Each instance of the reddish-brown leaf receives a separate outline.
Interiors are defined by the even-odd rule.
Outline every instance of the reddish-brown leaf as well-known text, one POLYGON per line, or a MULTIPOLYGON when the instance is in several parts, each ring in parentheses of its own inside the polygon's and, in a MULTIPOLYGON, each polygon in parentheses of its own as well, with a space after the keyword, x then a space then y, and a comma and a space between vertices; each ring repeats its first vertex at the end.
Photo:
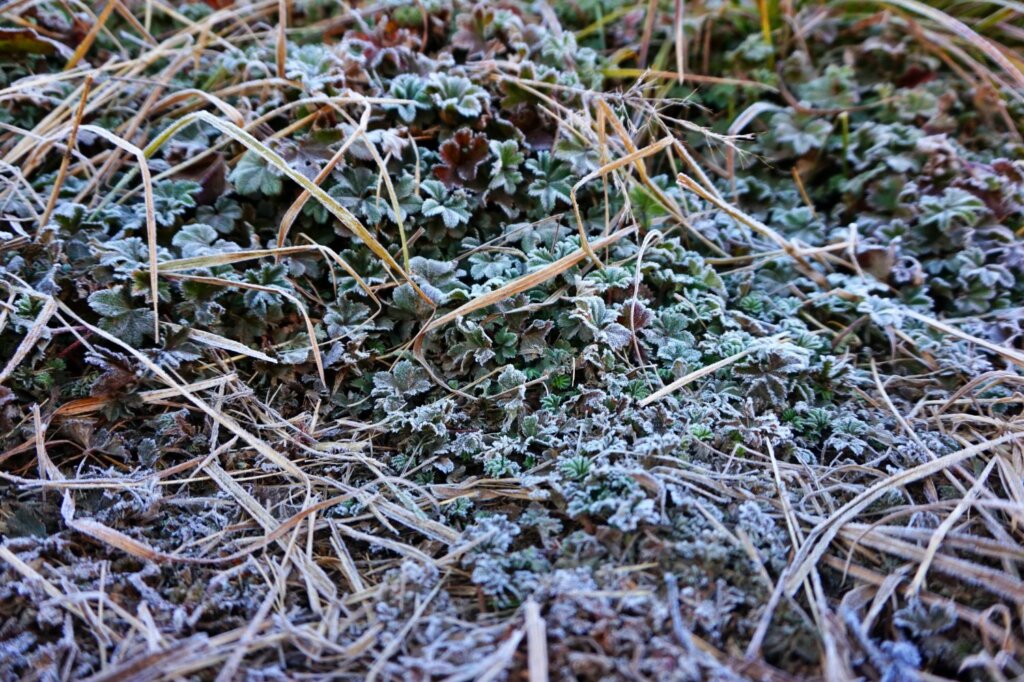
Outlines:
POLYGON ((467 128, 462 128, 454 134, 452 138, 443 143, 440 148, 440 155, 442 163, 434 167, 433 171, 436 177, 450 187, 455 186, 465 186, 472 183, 476 179, 479 167, 487 157, 489 153, 487 139, 484 134, 476 134, 467 128))

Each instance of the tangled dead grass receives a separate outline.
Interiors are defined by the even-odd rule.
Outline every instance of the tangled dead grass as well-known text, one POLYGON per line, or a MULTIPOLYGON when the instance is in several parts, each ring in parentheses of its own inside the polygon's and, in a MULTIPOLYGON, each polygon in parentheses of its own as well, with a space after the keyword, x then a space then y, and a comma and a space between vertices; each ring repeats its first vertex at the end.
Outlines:
MULTIPOLYGON (((56 404, 22 405, 11 433, 33 432, 0 454, 7 495, 50 502, 81 558, 98 551, 96 587, 82 589, 72 566, 52 564, 14 536, 0 544, 0 559, 34 591, 23 598, 51 610, 64 631, 59 666, 66 678, 78 653, 89 647, 102 661, 90 680, 253 679, 260 669, 337 679, 492 679, 511 674, 538 681, 551 678, 553 664, 628 677, 629 661, 600 662, 608 648, 551 651, 545 627, 556 596, 532 595, 513 609, 486 609, 462 559, 490 537, 468 538, 438 511, 463 499, 503 510, 541 499, 529 482, 546 464, 515 478, 468 477, 454 482, 419 484, 411 471, 395 476, 375 445, 389 425, 332 418, 319 402, 288 418, 252 382, 252 360, 275 364, 274 349, 259 350, 212 332, 191 329, 191 339, 209 351, 200 371, 182 375, 94 323, 49 291, 3 271, 0 333, 9 328, 15 300, 35 299, 40 311, 0 370, 2 386, 44 339, 69 335, 83 348, 100 354, 99 343, 135 360, 155 387, 138 392, 137 421, 185 409, 201 419, 207 451, 141 476, 101 451, 72 454, 50 434, 72 422, 90 422, 111 399, 96 395, 56 404), (159 489, 159 515, 189 515, 204 507, 216 508, 231 523, 178 548, 161 548, 93 518, 80 499, 159 489), (174 588, 194 580, 201 590, 234 583, 259 598, 252 607, 199 634, 153 614, 174 588), (104 575, 124 568, 124 555, 164 576, 137 599, 106 591, 104 575), (105 478, 80 473, 91 456, 122 472, 105 478), (411 562, 436 576, 420 584, 401 568, 411 562), (400 620, 390 624, 375 605, 394 605, 400 620), (346 505, 361 510, 346 517, 331 512, 346 505)), ((189 273, 248 261, 315 253, 329 270, 349 273, 378 305, 382 291, 406 281, 429 303, 410 272, 409 255, 422 235, 401 233, 401 255, 394 255, 350 210, 318 186, 357 141, 368 146, 379 165, 383 200, 399 205, 382 156, 366 133, 371 113, 389 100, 358 95, 302 97, 264 112, 242 111, 228 101, 244 93, 297 88, 284 72, 286 43, 298 36, 335 34, 376 14, 384 5, 367 5, 299 28, 287 24, 289 2, 270 0, 226 7, 195 22, 165 2, 106 3, 61 71, 20 80, 0 91, 2 99, 30 98, 60 81, 76 84, 30 131, 3 123, 3 196, 27 197, 41 226, 50 220, 66 177, 82 179, 76 199, 101 205, 144 193, 149 286, 156 340, 169 329, 161 324, 158 289, 164 279, 269 291, 266 286, 189 273), (277 247, 161 261, 153 183, 188 172, 227 148, 259 155, 303 189, 278 230, 277 247), (267 143, 288 138, 306 119, 274 132, 266 124, 302 106, 314 116, 360 108, 365 113, 329 162, 312 178, 296 169, 267 143), (207 50, 236 49, 247 42, 277 45, 276 74, 207 91, 175 89, 175 76, 207 50), (385 264, 393 284, 369 285, 339 253, 321 244, 287 244, 293 222, 308 201, 324 207, 385 264), (150 171, 150 158, 181 130, 198 122, 223 134, 209 150, 158 172, 150 171), (94 65, 83 61, 115 12, 144 49, 94 65), (30 181, 58 155, 61 159, 50 196, 38 196, 30 181), (85 122, 111 109, 128 113, 112 129, 85 122), (83 135, 104 138, 111 147, 86 156, 78 145, 83 135), (149 35, 154 15, 164 15, 178 27, 171 34, 149 35)), ((664 504, 668 482, 718 507, 749 502, 754 488, 784 526, 792 547, 783 571, 774 571, 741 528, 718 527, 752 563, 767 595, 745 650, 723 650, 698 635, 682 616, 676 575, 659 562, 616 565, 619 591, 571 594, 626 611, 629 600, 663 594, 670 641, 648 643, 648 654, 689 662, 678 669, 719 679, 853 678, 866 657, 882 671, 886 658, 869 636, 895 597, 950 609, 983 645, 963 658, 963 668, 1003 680, 1022 676, 1024 472, 1020 417, 1022 352, 967 333, 958 324, 915 312, 916 319, 940 333, 982 347, 1006 367, 976 376, 948 397, 927 394, 910 407, 892 395, 929 377, 886 371, 890 363, 870 361, 871 385, 858 390, 862 401, 890 415, 900 430, 928 456, 925 462, 894 472, 870 462, 802 463, 777 459, 771 439, 738 453, 711 449, 717 465, 660 456, 638 482, 664 504), (813 671, 787 671, 766 661, 762 649, 782 604, 814 627, 822 659, 813 671), (954 452, 935 454, 922 433, 938 433, 960 444, 954 452), (942 519, 936 528, 907 526, 906 519, 924 513, 942 519), (1009 390, 1005 397, 985 397, 997 384, 1009 390), (902 498, 878 513, 879 500, 902 498)), ((606 217, 604 237, 589 239, 575 193, 592 182, 613 193, 644 185, 666 210, 665 233, 673 229, 706 246, 716 267, 750 269, 783 256, 820 288, 816 296, 859 297, 830 283, 828 272, 859 269, 856 235, 818 248, 798 245, 722 196, 685 146, 647 88, 619 95, 587 93, 592 108, 573 111, 545 94, 549 84, 523 77, 497 62, 477 65, 482 72, 530 91, 549 105, 545 111, 598 155, 601 165, 573 186, 572 207, 581 242, 578 250, 425 322, 407 347, 454 400, 479 401, 469 385, 451 386, 425 356, 424 342, 443 327, 551 281, 573 268, 598 268, 609 262, 609 247, 637 231, 627 211, 606 217), (679 183, 776 249, 733 255, 695 228, 688 211, 650 179, 646 163, 656 155, 676 171, 679 183), (618 119, 607 102, 639 107, 647 120, 642 129, 618 119)), ((1020 57, 931 5, 901 0, 884 3, 892 11, 921 15, 922 38, 946 58, 1017 97, 1021 91, 1020 57), (977 49, 999 70, 979 62, 977 49)), ((752 347, 659 386, 639 403, 648 407, 751 354, 752 347)), ((611 75, 702 83, 713 77, 685 72, 679 55, 676 72, 612 69, 611 75)), ((730 173, 739 132, 760 112, 747 110, 725 136, 696 127, 727 152, 730 173)), ((897 331, 892 343, 928 367, 928 351, 897 331)), ((292 298, 310 338, 316 340, 314 302, 292 298)), ((0 248, 22 250, 48 233, 31 230, 0 248)), ((318 343, 310 345, 322 385, 332 387, 318 343)), ((34 2, 5 3, 4 18, 17 21, 34 2)), ((852 331, 821 326, 834 344, 852 331)))

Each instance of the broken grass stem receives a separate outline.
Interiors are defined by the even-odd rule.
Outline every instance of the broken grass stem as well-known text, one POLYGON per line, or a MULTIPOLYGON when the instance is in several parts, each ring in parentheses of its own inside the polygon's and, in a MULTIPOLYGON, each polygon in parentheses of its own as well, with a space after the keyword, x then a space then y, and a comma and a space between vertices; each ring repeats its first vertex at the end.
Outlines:
POLYGON ((757 342, 744 350, 702 368, 689 373, 677 379, 656 392, 640 401, 640 406, 644 407, 670 394, 694 381, 735 363, 741 360, 770 342, 774 341, 780 342, 785 339, 784 333, 767 338, 763 341, 757 342))

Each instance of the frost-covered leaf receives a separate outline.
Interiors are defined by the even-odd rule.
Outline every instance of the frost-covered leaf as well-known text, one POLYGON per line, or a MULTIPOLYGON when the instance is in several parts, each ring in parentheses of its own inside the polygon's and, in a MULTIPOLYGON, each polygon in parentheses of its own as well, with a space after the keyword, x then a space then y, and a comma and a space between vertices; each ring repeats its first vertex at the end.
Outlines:
POLYGON ((472 119, 479 117, 483 113, 487 100, 487 93, 481 88, 466 77, 439 73, 433 73, 430 78, 428 89, 435 105, 449 121, 453 121, 459 116, 472 119))
POLYGON ((773 116, 771 120, 772 135, 779 145, 792 151, 794 156, 802 156, 814 150, 823 149, 833 126, 825 119, 800 114, 796 115, 781 113, 773 116))
POLYGON ((519 150, 519 146, 515 140, 506 140, 502 141, 491 141, 489 145, 490 151, 494 159, 491 169, 491 179, 489 185, 489 189, 499 189, 511 194, 515 192, 519 184, 523 181, 523 176, 519 169, 525 157, 519 150))
POLYGON ((229 175, 229 180, 234 184, 236 191, 243 195, 256 196, 262 195, 273 196, 280 194, 283 184, 279 171, 253 152, 246 152, 229 175))
POLYGON ((440 217, 446 227, 453 228, 461 224, 468 222, 471 216, 464 193, 460 190, 448 191, 441 182, 434 180, 426 180, 421 185, 421 190, 426 197, 422 204, 422 214, 428 217, 440 217))
POLYGON ((432 101, 427 80, 417 74, 398 74, 389 84, 389 94, 391 98, 409 101, 397 103, 387 103, 383 105, 385 109, 394 109, 405 123, 410 123, 414 121, 418 112, 429 109, 432 101))
POLYGON ((225 194, 217 199, 213 206, 202 206, 197 209, 196 220, 200 223, 209 225, 222 234, 228 234, 232 232, 236 224, 242 218, 242 210, 238 203, 225 194))
POLYGON ((137 307, 123 287, 119 285, 110 289, 97 291, 90 295, 88 301, 90 307, 101 316, 98 326, 131 346, 137 346, 141 344, 144 337, 151 334, 153 330, 153 311, 146 307, 137 307))
POLYGON ((557 203, 569 204, 572 185, 570 170, 547 152, 540 152, 536 158, 532 158, 526 161, 526 167, 534 177, 527 190, 530 195, 537 198, 545 211, 552 211, 557 203))
POLYGON ((920 220, 923 225, 934 226, 944 231, 956 225, 974 226, 986 210, 984 203, 974 195, 964 190, 957 188, 946 188, 940 196, 922 196, 919 201, 921 216, 920 220))

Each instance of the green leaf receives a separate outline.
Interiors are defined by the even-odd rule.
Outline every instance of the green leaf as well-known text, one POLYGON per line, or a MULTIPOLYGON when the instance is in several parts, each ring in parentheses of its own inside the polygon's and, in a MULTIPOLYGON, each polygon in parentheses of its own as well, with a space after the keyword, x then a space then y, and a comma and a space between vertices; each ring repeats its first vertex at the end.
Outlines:
POLYGON ((422 205, 422 214, 428 217, 439 216, 449 229, 456 227, 460 224, 468 222, 471 214, 467 207, 465 192, 458 190, 449 193, 441 182, 434 180, 425 180, 420 187, 427 196, 422 205))
POLYGON ((285 73, 286 77, 301 84, 308 91, 320 91, 326 86, 339 79, 340 75, 336 68, 340 61, 327 46, 322 44, 313 44, 298 46, 290 43, 288 53, 285 63, 285 73))
MULTIPOLYGON (((403 174, 393 185, 402 221, 408 220, 409 216, 420 211, 423 203, 423 199, 415 193, 416 185, 415 178, 408 174, 403 174)), ((398 224, 393 204, 389 200, 384 202, 384 210, 389 220, 393 223, 398 224)))
POLYGON ((111 289, 94 292, 88 299, 89 306, 101 316, 98 326, 128 344, 134 346, 141 344, 144 337, 152 333, 153 325, 153 312, 147 308, 135 308, 124 287, 119 285, 111 289))
MULTIPOLYGON (((282 264, 265 264, 258 270, 247 270, 244 275, 245 280, 249 283, 288 291, 292 288, 286 278, 287 268, 282 264)), ((276 314, 283 298, 279 293, 250 289, 246 289, 243 295, 243 299, 250 312, 263 318, 271 310, 276 314)))
POLYGON ((944 231, 958 224, 968 226, 974 226, 979 221, 982 214, 987 210, 983 201, 967 191, 957 188, 946 188, 941 196, 925 196, 920 198, 921 224, 928 226, 935 226, 944 231))
POLYGON ((477 118, 482 114, 488 97, 487 92, 466 77, 437 73, 433 73, 429 86, 429 91, 436 105, 442 113, 450 116, 455 113, 467 118, 477 118))
POLYGON ((799 88, 799 93, 801 100, 817 108, 847 108, 856 104, 859 100, 856 84, 854 70, 848 66, 840 66, 831 64, 826 67, 824 75, 810 81, 799 88))
MULTIPOLYGON (((196 206, 195 195, 201 191, 201 187, 198 183, 190 181, 179 181, 165 180, 154 185, 153 192, 155 216, 158 224, 165 227, 173 225, 185 212, 196 206)), ((144 205, 139 208, 144 211, 144 205)))
POLYGON ((130 312, 132 308, 131 304, 124 295, 123 286, 117 286, 111 289, 98 291, 91 294, 88 300, 90 306, 94 311, 103 316, 116 316, 130 312))
POLYGON ((833 126, 827 120, 801 115, 793 115, 786 113, 780 113, 772 117, 771 123, 774 133, 775 140, 782 146, 790 148, 796 156, 802 156, 813 150, 823 149, 833 126))
POLYGON ((183 226, 172 240, 172 244, 180 248, 182 257, 189 258, 221 253, 232 252, 242 250, 238 244, 218 238, 217 231, 209 225, 197 223, 183 226))
POLYGON ((406 73, 396 76, 391 82, 389 89, 389 95, 393 98, 408 101, 397 103, 387 103, 382 106, 386 109, 396 111, 403 122, 410 123, 414 121, 418 112, 430 108, 431 99, 426 80, 419 75, 406 73))
POLYGON ((197 221, 209 225, 222 234, 227 234, 233 231, 235 225, 242 216, 242 210, 238 203, 227 196, 220 196, 213 207, 203 206, 198 209, 196 215, 197 221))
MULTIPOLYGON (((129 237, 124 239, 111 240, 98 245, 96 247, 101 265, 112 267, 114 271, 114 279, 122 280, 129 279, 134 271, 148 266, 148 248, 146 242, 138 237, 129 237)), ((158 247, 157 260, 164 260, 171 257, 169 251, 162 247, 158 247)))
POLYGON ((514 193, 518 185, 523 179, 523 175, 518 169, 524 160, 524 156, 519 150, 516 140, 505 140, 503 141, 490 141, 489 146, 491 153, 495 158, 491 171, 492 178, 489 184, 489 189, 500 189, 510 194, 514 193))
POLYGON ((557 159, 568 162, 571 166, 574 173, 581 175, 585 175, 599 168, 601 159, 599 148, 572 134, 570 134, 558 139, 553 148, 553 153, 557 159))
POLYGON ((540 152, 536 159, 531 159, 526 162, 526 166, 533 174, 535 178, 527 188, 528 194, 537 198, 545 211, 552 211, 558 201, 569 205, 571 189, 571 174, 569 168, 552 157, 549 152, 540 152))
POLYGON ((240 194, 251 196, 256 195, 264 195, 275 196, 281 193, 283 185, 281 178, 274 168, 262 160, 259 156, 252 152, 246 152, 239 161, 236 167, 229 175, 229 179, 240 194))
POLYGON ((182 227, 180 231, 176 233, 172 240, 173 245, 180 248, 182 257, 188 258, 205 255, 217 250, 209 248, 217 238, 217 232, 213 227, 203 224, 190 224, 182 227))

